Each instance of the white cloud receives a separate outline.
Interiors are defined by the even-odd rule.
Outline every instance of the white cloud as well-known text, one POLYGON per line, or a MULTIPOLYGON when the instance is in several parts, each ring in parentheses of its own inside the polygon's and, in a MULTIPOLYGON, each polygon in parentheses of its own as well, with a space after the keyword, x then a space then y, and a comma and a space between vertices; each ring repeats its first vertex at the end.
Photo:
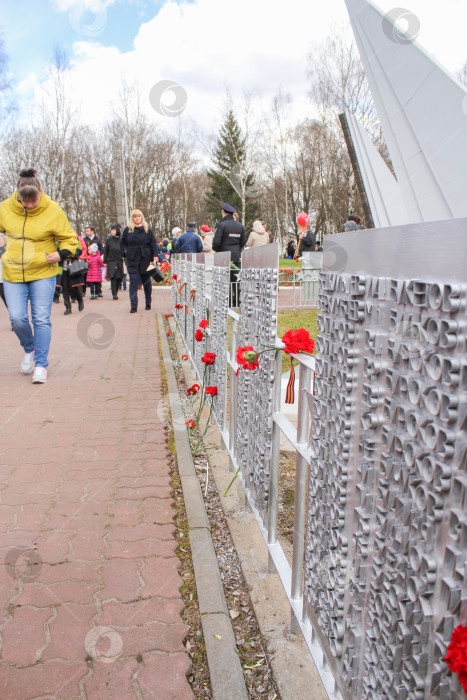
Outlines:
MULTIPOLYGON (((234 96, 241 93, 257 91, 262 97, 263 104, 268 104, 280 86, 300 103, 299 116, 305 112, 307 54, 312 43, 322 41, 334 22, 349 21, 344 0, 334 0, 327 5, 308 0, 289 0, 285 3, 268 0, 237 0, 234 5, 226 0, 196 0, 190 3, 168 0, 152 20, 142 24, 131 51, 122 54, 116 47, 102 47, 97 40, 75 42, 73 60, 74 94, 82 106, 81 115, 84 121, 94 123, 104 121, 109 113, 109 102, 117 99, 122 75, 139 82, 142 88, 143 107, 150 118, 170 129, 176 120, 161 116, 150 107, 149 98, 150 89, 160 80, 172 80, 186 89, 188 100, 183 116, 210 128, 216 128, 224 112, 226 86, 234 96)), ((467 22, 467 7, 458 0, 445 0, 442 8, 430 0, 404 0, 404 4, 421 19, 420 42, 453 72, 467 56, 464 33, 467 22)), ((114 0, 82 0, 95 11, 104 11, 114 0)), ((393 8, 395 0, 377 0, 385 12, 393 8)), ((74 0, 53 0, 65 11, 74 0)))
POLYGON ((32 72, 28 76, 15 86, 15 90, 18 95, 26 95, 32 92, 38 87, 39 83, 38 77, 36 73, 32 72))
MULTIPOLYGON (((329 17, 316 12, 315 4, 301 0, 288 0, 286 12, 281 4, 266 0, 237 0, 235 8, 225 0, 198 0, 192 3, 166 2, 154 19, 143 24, 134 42, 134 50, 121 55, 92 42, 75 44, 75 73, 86 103, 95 105, 91 117, 97 121, 103 120, 108 112, 108 100, 118 94, 121 73, 137 78, 142 87, 142 93, 148 115, 159 121, 168 121, 151 109, 149 102, 149 91, 159 80, 172 80, 183 86, 189 96, 184 116, 207 125, 217 121, 224 110, 226 87, 234 94, 244 91, 260 93, 267 102, 280 87, 298 97, 303 97, 307 90, 306 75, 307 55, 312 39, 324 38, 329 26, 329 17)), ((333 12, 333 20, 345 17, 345 8, 340 1, 340 13, 333 12)))
POLYGON ((55 9, 61 12, 69 11, 72 8, 79 10, 83 12, 89 11, 98 13, 114 4, 117 0, 52 0, 52 4, 55 9))

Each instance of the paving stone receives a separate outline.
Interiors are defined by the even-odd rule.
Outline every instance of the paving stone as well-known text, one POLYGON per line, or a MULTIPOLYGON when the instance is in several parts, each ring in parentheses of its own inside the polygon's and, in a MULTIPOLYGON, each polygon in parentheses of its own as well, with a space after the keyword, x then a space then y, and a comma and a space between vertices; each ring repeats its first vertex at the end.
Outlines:
POLYGON ((153 539, 133 541, 113 541, 109 542, 109 549, 105 553, 106 558, 113 558, 117 557, 134 559, 137 558, 154 556, 163 557, 173 557, 178 543, 172 538, 165 540, 159 540, 153 539))
POLYGON ((173 507, 173 499, 145 499, 143 506, 144 517, 143 522, 151 522, 160 524, 163 523, 168 523, 172 522, 174 514, 173 507))
POLYGON ((51 515, 60 514, 77 517, 90 514, 95 515, 101 515, 107 513, 109 507, 108 503, 98 501, 94 502, 87 501, 80 503, 77 507, 76 503, 71 503, 57 499, 54 503, 53 507, 50 512, 51 515))
POLYGON ((188 683, 186 677, 191 668, 191 664, 186 654, 157 654, 145 654, 143 658, 144 666, 142 671, 138 674, 137 683, 142 697, 148 700, 193 700, 194 696, 188 683), (153 680, 157 678, 157 684, 153 680))
POLYGON ((179 588, 182 582, 178 573, 178 569, 180 565, 178 558, 163 559, 158 557, 153 557, 144 559, 144 566, 140 572, 145 584, 141 589, 140 593, 142 597, 158 596, 166 598, 179 597, 179 588))
POLYGON ((116 497, 118 499, 138 499, 155 497, 160 498, 170 498, 172 495, 172 489, 170 485, 171 477, 166 477, 166 485, 162 486, 149 486, 137 488, 129 488, 127 487, 117 488, 116 497))
POLYGON ((97 611, 95 604, 79 605, 72 603, 64 603, 56 608, 56 615, 49 623, 50 642, 42 652, 42 660, 59 658, 71 661, 85 658, 85 640, 92 626, 91 621, 97 611))
POLYGON ((55 531, 47 531, 38 542, 37 549, 43 563, 54 564, 68 560, 70 549, 70 542, 74 535, 73 530, 57 530, 55 531))
POLYGON ((87 664, 83 662, 68 663, 61 661, 53 661, 46 663, 42 663, 26 668, 18 668, 4 664, 1 673, 1 681, 2 697, 6 700, 27 700, 38 697, 48 697, 67 698, 67 700, 73 700, 80 697, 79 683, 89 670, 87 664))
POLYGON ((128 601, 135 600, 141 587, 141 581, 138 575, 138 571, 142 565, 142 560, 138 559, 131 559, 115 558, 110 560, 102 573, 102 577, 104 582, 104 587, 99 593, 99 600, 105 600, 114 598, 120 601, 128 601))
POLYGON ((120 700, 134 698, 136 697, 132 679, 139 667, 138 662, 132 658, 127 659, 118 659, 112 663, 106 663, 97 661, 92 664, 92 672, 84 683, 86 697, 90 700, 94 699, 97 700, 111 699, 120 700))
POLYGON ((67 581, 53 585, 49 584, 45 585, 37 580, 24 586, 24 591, 15 602, 22 606, 28 605, 41 608, 57 606, 67 603, 75 603, 83 605, 93 600, 94 593, 98 591, 100 585, 98 581, 67 581))
POLYGON ((165 469, 165 474, 160 476, 154 475, 147 475, 140 477, 131 477, 123 476, 118 479, 118 487, 125 487, 136 488, 148 486, 155 486, 155 487, 167 485, 167 469, 165 469))
POLYGON ((144 625, 127 628, 122 628, 112 625, 112 629, 119 634, 122 640, 122 655, 127 656, 135 656, 141 653, 153 651, 161 651, 169 653, 183 651, 184 649, 183 642, 187 635, 187 628, 184 624, 180 622, 173 624, 163 624, 156 622, 148 622, 144 625))
POLYGON ((65 562, 52 566, 46 564, 42 564, 37 581, 46 584, 52 584, 70 581, 93 581, 97 580, 98 572, 102 567, 101 561, 74 561, 69 563, 65 562))
POLYGON ((175 527, 173 523, 161 525, 149 524, 129 526, 117 526, 113 527, 111 532, 108 537, 108 541, 118 540, 133 541, 151 539, 172 540, 175 532, 175 527))
POLYGON ((12 663, 18 666, 29 666, 39 660, 40 649, 46 644, 45 624, 54 614, 53 609, 36 609, 14 608, 13 615, 9 618, 3 633, 2 662, 7 663, 12 663))
POLYGON ((183 603, 180 598, 167 599, 154 597, 139 601, 126 603, 116 602, 102 603, 102 613, 97 617, 95 621, 97 625, 104 626, 114 625, 118 627, 126 627, 143 625, 150 621, 158 622, 168 624, 176 624, 180 619, 180 615, 183 609, 183 603))
POLYGON ((99 530, 86 529, 82 528, 74 536, 71 541, 71 548, 67 559, 71 561, 76 559, 93 560, 97 560, 106 550, 104 536, 108 534, 108 530, 103 529, 99 530))
POLYGON ((46 512, 44 509, 43 505, 33 504, 29 504, 31 505, 23 506, 16 511, 16 515, 10 528, 10 532, 19 531, 26 531, 39 532, 42 526, 46 521, 46 512))

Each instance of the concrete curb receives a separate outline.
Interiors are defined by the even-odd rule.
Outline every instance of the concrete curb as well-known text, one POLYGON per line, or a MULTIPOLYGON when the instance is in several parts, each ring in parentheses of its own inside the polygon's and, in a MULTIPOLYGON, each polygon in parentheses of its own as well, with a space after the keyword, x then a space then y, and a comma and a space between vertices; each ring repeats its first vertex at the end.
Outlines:
POLYGON ((168 395, 171 409, 175 444, 187 518, 194 571, 213 696, 215 700, 236 700, 247 699, 248 695, 240 662, 235 649, 235 639, 224 594, 222 582, 210 533, 210 527, 199 482, 193 462, 181 403, 176 398, 179 394, 178 387, 170 356, 168 341, 163 331, 163 316, 158 314, 159 335, 167 378, 168 395))

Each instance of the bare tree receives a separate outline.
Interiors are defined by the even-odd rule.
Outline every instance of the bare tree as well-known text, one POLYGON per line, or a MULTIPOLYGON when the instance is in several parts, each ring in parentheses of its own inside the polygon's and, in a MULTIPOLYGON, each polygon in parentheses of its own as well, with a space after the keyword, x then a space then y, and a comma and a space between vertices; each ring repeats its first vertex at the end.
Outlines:
POLYGON ((5 132, 12 126, 13 119, 17 112, 16 103, 12 94, 11 83, 8 77, 8 57, 5 48, 5 43, 2 36, 0 36, 0 124, 5 132))
POLYGON ((364 128, 373 133, 378 131, 379 124, 376 110, 357 47, 352 39, 347 38, 345 25, 334 25, 323 44, 315 46, 309 56, 308 76, 310 83, 310 97, 323 114, 330 110, 341 112, 347 110, 356 115, 364 128))
POLYGON ((50 196, 63 206, 66 200, 65 192, 74 173, 66 167, 70 162, 68 155, 74 135, 74 130, 79 120, 79 112, 73 103, 73 90, 72 79, 68 55, 64 49, 59 46, 55 46, 48 67, 48 78, 42 86, 43 95, 40 109, 41 117, 39 128, 43 142, 43 153, 47 153, 47 157, 43 163, 43 174, 50 196))
MULTIPOLYGON (((272 103, 271 113, 265 121, 265 127, 263 131, 263 178, 258 177, 258 181, 266 179, 266 187, 273 203, 273 209, 269 216, 269 221, 274 222, 277 230, 277 237, 282 250, 284 235, 289 231, 289 198, 287 194, 290 184, 291 150, 292 143, 290 126, 291 118, 291 100, 290 95, 284 94, 280 88, 272 103)), ((266 212, 268 208, 262 199, 262 204, 266 212)))

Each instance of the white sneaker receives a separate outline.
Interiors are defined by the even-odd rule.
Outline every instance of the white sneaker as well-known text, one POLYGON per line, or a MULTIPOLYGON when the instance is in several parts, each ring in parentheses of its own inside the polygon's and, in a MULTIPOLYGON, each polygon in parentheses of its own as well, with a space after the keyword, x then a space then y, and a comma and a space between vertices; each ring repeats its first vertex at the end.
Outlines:
POLYGON ((41 383, 46 383, 47 381, 47 369, 43 367, 40 367, 36 366, 34 370, 34 372, 32 382, 40 384, 41 383))
POLYGON ((24 374, 29 374, 33 371, 34 367, 34 351, 30 352, 32 353, 25 353, 24 356, 21 367, 21 373, 24 374))

